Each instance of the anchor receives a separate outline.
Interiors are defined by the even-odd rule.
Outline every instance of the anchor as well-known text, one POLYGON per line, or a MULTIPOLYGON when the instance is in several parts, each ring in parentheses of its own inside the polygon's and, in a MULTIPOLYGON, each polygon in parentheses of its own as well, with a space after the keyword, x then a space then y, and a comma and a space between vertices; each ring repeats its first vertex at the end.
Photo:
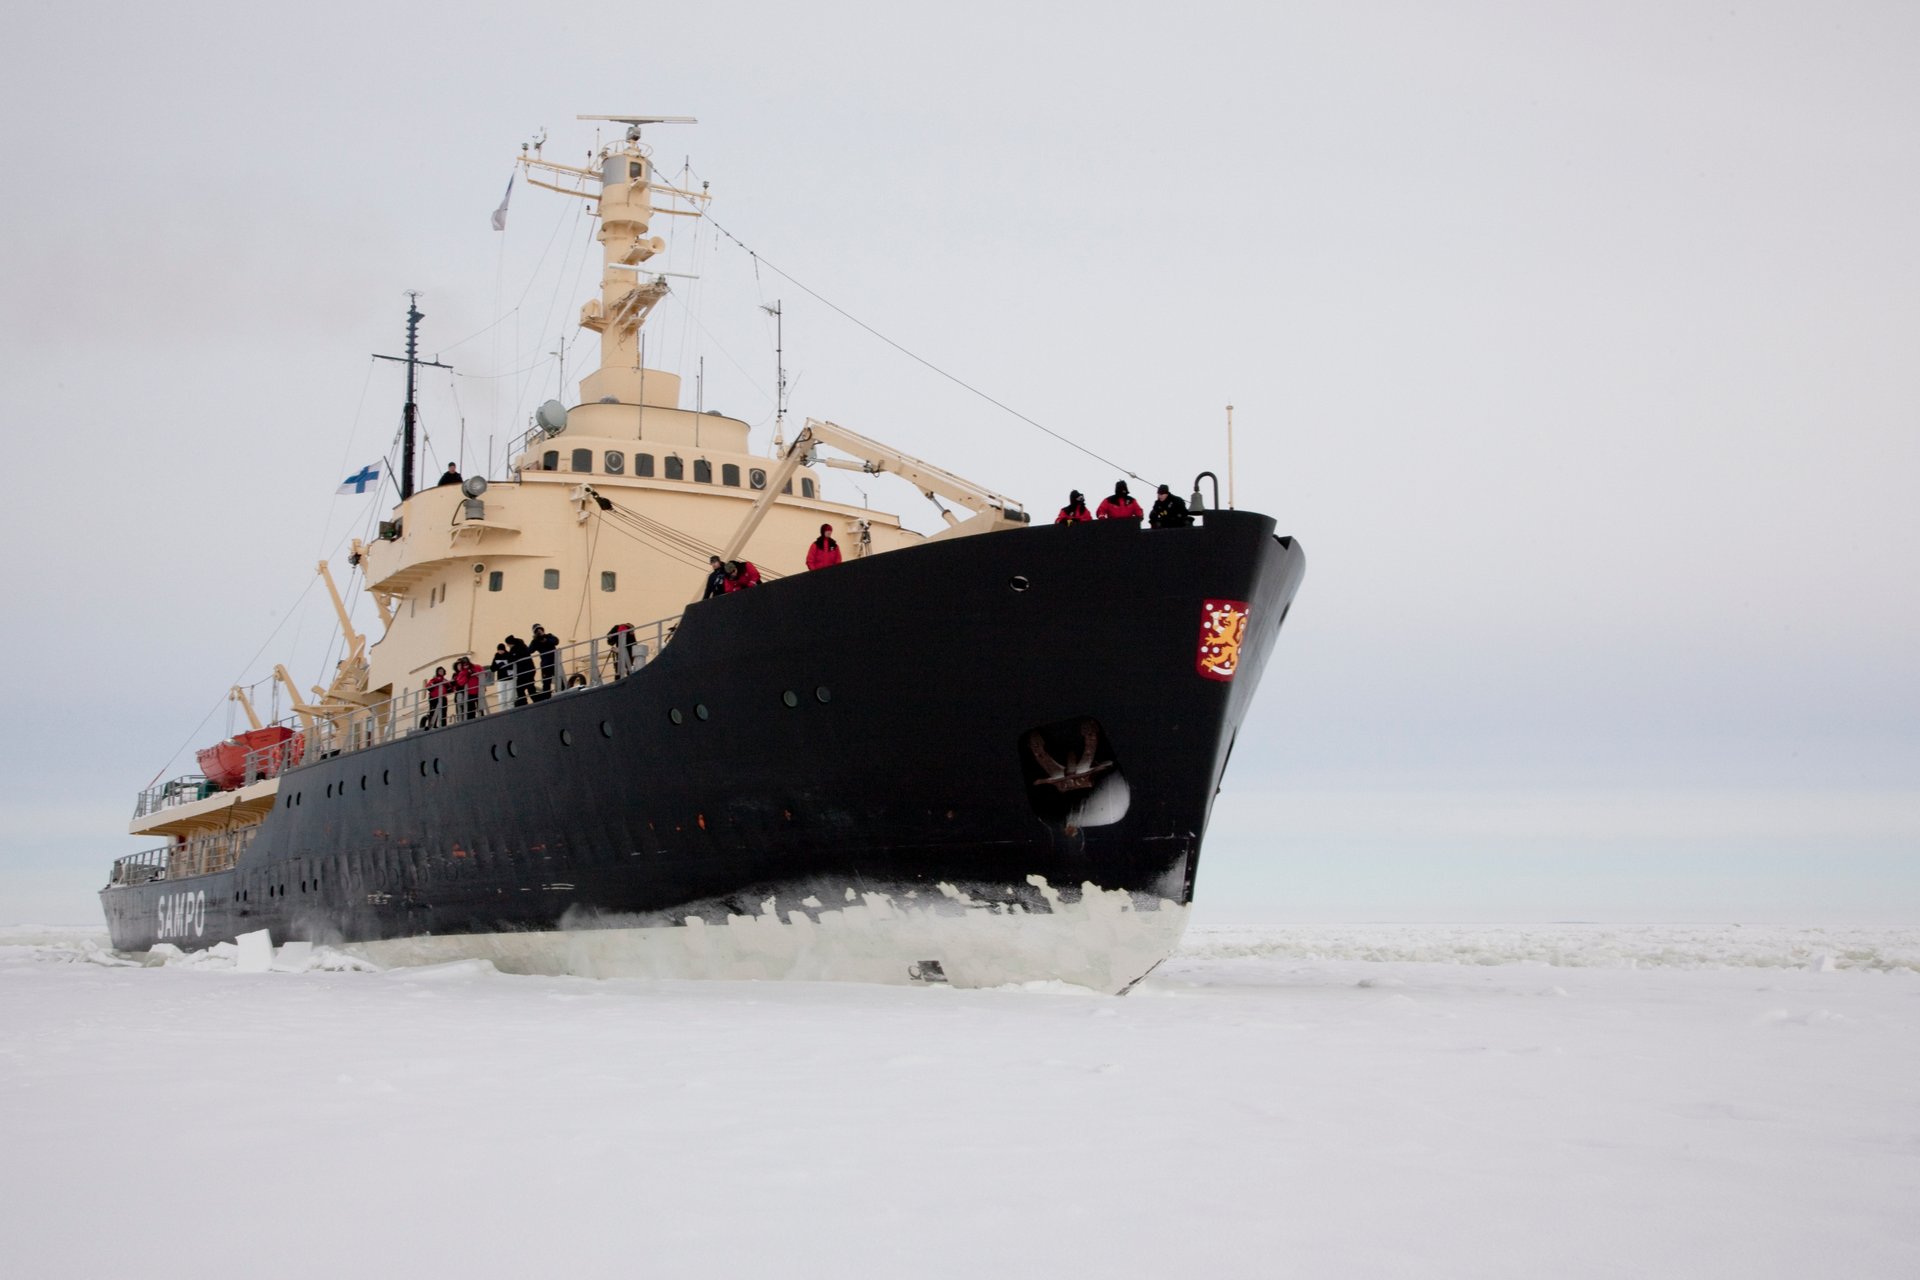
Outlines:
POLYGON ((1034 785, 1051 785, 1061 793, 1091 789, 1098 773, 1113 767, 1112 761, 1094 763, 1099 730, 1091 720, 1084 720, 1080 726, 1084 751, 1079 754, 1070 754, 1064 766, 1047 751, 1041 732, 1036 730, 1029 734, 1027 746, 1035 761, 1045 771, 1045 776, 1035 780, 1034 785))

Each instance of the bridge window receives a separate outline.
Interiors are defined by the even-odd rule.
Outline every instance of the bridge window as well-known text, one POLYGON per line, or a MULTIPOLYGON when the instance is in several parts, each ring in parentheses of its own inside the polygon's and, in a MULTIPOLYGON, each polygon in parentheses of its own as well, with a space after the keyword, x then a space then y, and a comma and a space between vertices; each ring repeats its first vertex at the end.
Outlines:
POLYGON ((605 456, 605 470, 607 474, 614 475, 623 474, 625 463, 625 456, 623 452, 616 450, 609 450, 605 456))
POLYGON ((559 455, 557 450, 549 450, 542 453, 541 464, 541 469, 549 471, 557 471, 559 455))
POLYGON ((670 455, 665 458, 664 469, 664 478, 672 480, 679 480, 684 478, 684 462, 678 455, 670 455))
POLYGON ((740 468, 735 464, 722 464, 722 485, 734 487, 740 487, 740 468))
POLYGON ((634 456, 634 475, 642 477, 650 477, 654 475, 654 460, 651 454, 639 453, 634 456))
POLYGON ((543 573, 543 588, 550 590, 557 590, 560 585, 560 571, 556 569, 545 569, 543 573))
POLYGON ((489 571, 488 578, 488 591, 497 593, 503 589, 503 571, 489 571))
POLYGON ((803 478, 801 482, 802 496, 810 499, 816 497, 814 481, 810 478, 803 478))
POLYGON ((711 484, 713 480, 712 463, 708 460, 703 458, 695 460, 694 469, 694 481, 711 484))
POLYGON ((752 468, 749 472, 749 479, 750 487, 756 490, 764 490, 767 482, 767 474, 764 469, 752 468))
POLYGON ((612 571, 602 571, 600 577, 600 589, 604 592, 613 592, 616 588, 616 573, 612 571))
POLYGON ((577 448, 571 451, 570 465, 572 471, 580 473, 591 473, 593 461, 593 450, 586 448, 577 448))

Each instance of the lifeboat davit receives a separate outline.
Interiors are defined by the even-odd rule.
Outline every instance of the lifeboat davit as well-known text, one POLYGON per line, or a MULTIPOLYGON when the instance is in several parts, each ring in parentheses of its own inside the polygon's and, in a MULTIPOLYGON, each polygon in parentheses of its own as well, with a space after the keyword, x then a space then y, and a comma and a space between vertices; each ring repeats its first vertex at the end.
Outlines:
POLYGON ((243 785, 246 778, 248 756, 268 748, 282 748, 269 752, 259 763, 257 777, 274 777, 284 768, 299 763, 303 741, 293 729, 277 725, 238 733, 232 738, 197 752, 197 759, 201 772, 217 790, 234 790, 243 785))

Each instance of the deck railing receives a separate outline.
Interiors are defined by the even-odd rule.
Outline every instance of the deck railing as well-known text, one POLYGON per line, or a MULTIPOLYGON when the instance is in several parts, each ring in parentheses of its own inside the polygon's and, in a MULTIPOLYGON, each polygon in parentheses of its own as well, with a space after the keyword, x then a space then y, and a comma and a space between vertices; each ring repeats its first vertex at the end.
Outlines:
POLYGON ((258 830, 257 824, 190 838, 185 841, 143 851, 114 860, 110 881, 111 885, 127 886, 166 880, 176 880, 230 869, 251 844, 258 830))
POLYGON ((136 800, 135 820, 165 808, 201 799, 212 793, 214 789, 205 775, 193 774, 175 778, 140 793, 136 800))
POLYGON ((483 681, 470 697, 450 689, 439 699, 431 698, 424 687, 413 688, 340 718, 315 717, 310 728, 291 718, 282 722, 297 731, 295 736, 247 754, 244 783, 273 777, 304 760, 347 754, 485 715, 501 714, 581 688, 595 687, 624 678, 657 657, 674 632, 681 614, 625 631, 617 643, 604 635, 524 658, 503 678, 496 678, 489 665, 479 664, 483 681))

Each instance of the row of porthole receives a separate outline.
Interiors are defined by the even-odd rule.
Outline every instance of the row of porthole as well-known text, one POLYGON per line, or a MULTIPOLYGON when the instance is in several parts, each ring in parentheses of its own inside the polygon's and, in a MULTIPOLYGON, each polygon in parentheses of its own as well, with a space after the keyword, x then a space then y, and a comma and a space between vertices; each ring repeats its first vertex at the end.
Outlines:
MULTIPOLYGON (((421 777, 427 777, 430 769, 434 776, 442 774, 441 761, 437 757, 430 760, 423 758, 418 765, 421 777)), ((348 784, 343 780, 327 784, 326 798, 344 797, 348 784)), ((782 692, 782 701, 788 708, 797 708, 801 697, 793 690, 789 689, 782 692)), ((815 699, 822 704, 830 703, 832 695, 828 686, 818 686, 814 691, 815 699)), ((696 703, 693 708, 693 715, 700 721, 710 720, 710 711, 704 703, 696 703)), ((283 798, 283 806, 289 808, 300 805, 304 793, 297 791, 283 798)), ((675 725, 684 725, 685 717, 678 707, 669 709, 668 719, 675 725)), ((610 721, 601 720, 599 724, 600 735, 610 739, 615 735, 610 721)), ((519 753, 515 740, 505 740, 506 756, 517 758, 519 753)), ((558 732, 563 745, 573 746, 572 730, 564 728, 558 732)), ((501 758, 501 743, 490 746, 491 757, 498 762, 501 758)), ((391 770, 383 770, 380 777, 383 785, 391 785, 391 770)), ((360 790, 368 789, 369 774, 360 777, 360 790)))
MULTIPOLYGON (((284 897, 287 891, 285 884, 267 886, 266 892, 268 897, 284 897)), ((250 890, 242 890, 232 894, 232 902, 250 902, 250 890)), ((320 880, 317 873, 312 881, 312 890, 316 892, 320 889, 320 880)), ((300 892, 304 893, 308 892, 308 881, 302 879, 299 883, 300 892)))
MULTIPOLYGON (((438 776, 442 774, 441 760, 437 757, 430 760, 423 758, 418 765, 422 778, 431 774, 438 776)), ((343 780, 327 784, 326 793, 327 798, 345 797, 348 784, 343 780)), ((297 791, 283 798, 283 807, 291 808, 302 803, 303 792, 297 791)), ((610 721, 601 720, 598 725, 602 737, 610 739, 615 735, 610 721)), ((572 730, 563 728, 558 734, 563 745, 573 746, 572 730)), ((515 740, 508 740, 505 744, 507 756, 517 757, 519 753, 515 740)), ((391 770, 381 770, 381 785, 391 785, 391 770)), ((494 760, 500 760, 501 744, 492 744, 491 751, 494 760)), ((369 775, 360 775, 360 790, 368 790, 369 775)))
MULTIPOLYGON (((782 691, 782 703, 789 708, 797 708, 801 700, 799 694, 792 689, 782 691)), ((818 703, 825 704, 831 701, 831 690, 825 686, 818 686, 813 693, 818 703)), ((707 721, 710 717, 709 709, 702 703, 695 703, 693 709, 693 714, 699 721, 707 721)), ((672 724, 681 725, 685 723, 685 716, 678 707, 669 709, 668 718, 672 724)))

